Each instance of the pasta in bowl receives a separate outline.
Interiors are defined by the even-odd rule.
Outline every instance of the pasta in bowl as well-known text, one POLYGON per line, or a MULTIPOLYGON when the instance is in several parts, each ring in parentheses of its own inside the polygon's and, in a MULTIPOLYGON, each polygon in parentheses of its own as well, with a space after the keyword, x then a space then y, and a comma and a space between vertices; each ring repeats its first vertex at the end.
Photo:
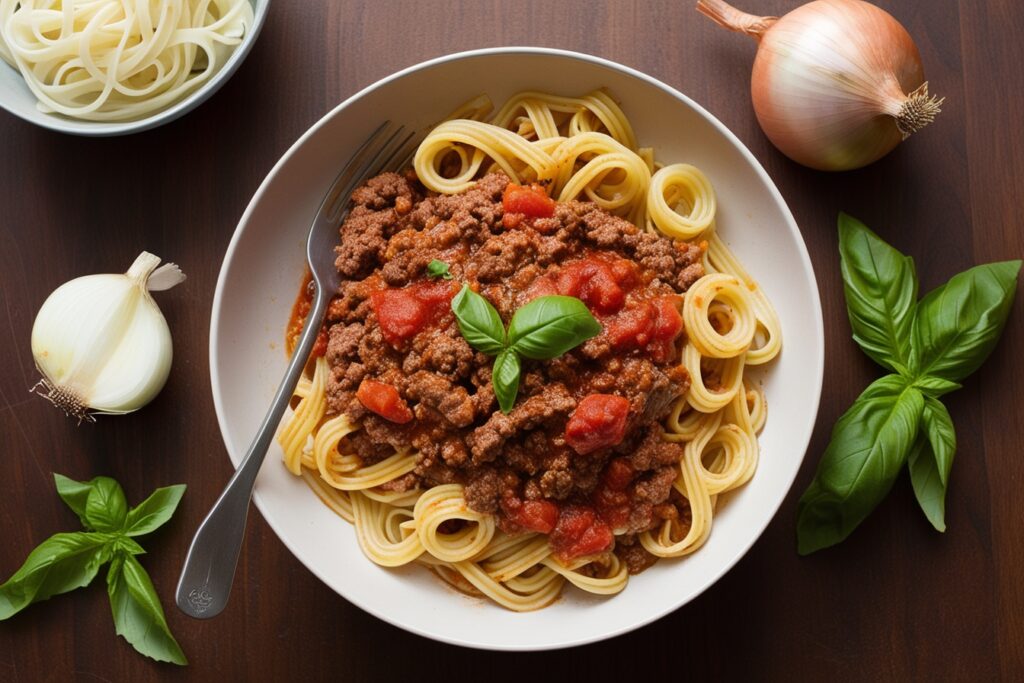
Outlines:
POLYGON ((0 68, 0 105, 27 120, 56 130, 87 135, 115 135, 149 128, 181 115, 202 101, 233 73, 261 30, 268 0, 170 0, 160 3, 107 0, 72 2, 61 0, 1 0, 0 5, 0 57, 11 69, 0 68))
MULTIPOLYGON (((781 328, 772 304, 714 231, 716 198, 709 180, 692 164, 659 165, 654 150, 638 148, 631 124, 610 93, 599 90, 578 98, 528 91, 514 95, 493 115, 489 98, 476 97, 428 133, 415 155, 414 169, 377 176, 356 191, 336 249, 341 285, 331 303, 319 345, 279 436, 286 466, 352 524, 364 554, 383 567, 419 561, 453 584, 519 612, 545 607, 567 582, 593 594, 614 594, 660 557, 673 559, 698 550, 708 537, 718 496, 747 482, 757 468, 757 438, 766 414, 762 389, 744 378, 744 368, 770 362, 781 350, 781 328), (558 355, 543 354, 546 339, 537 334, 515 380, 515 395, 502 397, 505 350, 491 365, 490 339, 476 340, 480 325, 461 306, 472 293, 507 326, 552 295, 577 298, 596 322, 588 339, 558 355)), ((304 286, 288 329, 295 339, 309 305, 304 286)))
MULTIPOLYGON (((299 142, 265 184, 240 226, 222 272, 211 335, 214 393, 229 450, 245 440, 243 413, 236 408, 257 390, 261 369, 242 384, 231 378, 239 363, 266 370, 266 383, 283 361, 243 351, 225 339, 246 339, 256 324, 281 330, 289 307, 258 305, 233 280, 244 270, 271 265, 265 238, 284 246, 268 229, 295 220, 281 213, 282 198, 301 191, 284 169, 322 174, 327 181, 332 164, 311 150, 362 119, 368 125, 381 112, 431 130, 416 156, 415 171, 372 180, 354 195, 355 207, 341 230, 338 265, 344 284, 330 313, 323 346, 294 402, 294 417, 283 426, 281 456, 288 467, 266 465, 257 486, 257 504, 299 558, 345 596, 374 613, 417 633, 476 647, 536 649, 588 642, 650 621, 708 587, 755 539, 783 498, 803 454, 820 389, 820 322, 814 283, 798 234, 770 183, 744 150, 706 114, 667 87, 596 59, 542 50, 502 50, 462 55, 412 69, 350 100, 299 142), (544 360, 519 312, 555 305, 550 300, 572 299, 597 325, 574 345, 544 360), (470 346, 461 325, 467 299, 478 297, 494 309, 496 347, 470 346), (378 568, 363 555, 387 567, 424 563, 460 590, 482 593, 507 609, 474 609, 481 599, 448 590, 428 572, 378 568), (560 81, 590 83, 590 94, 576 100, 547 95, 560 81), (471 96, 487 90, 498 103, 519 93, 518 104, 488 110, 471 96), (274 308, 278 318, 242 322, 232 311, 274 308), (803 376, 805 391, 775 392, 779 378, 803 376), (508 363, 518 366, 517 390, 507 395, 508 363), (736 216, 762 214, 754 231, 736 216), (775 244, 771 260, 750 257, 775 244), (520 65, 535 78, 517 76, 520 65)), ((266 272, 280 273, 258 287, 284 303, 293 300, 302 259, 283 274, 282 252, 266 272)))

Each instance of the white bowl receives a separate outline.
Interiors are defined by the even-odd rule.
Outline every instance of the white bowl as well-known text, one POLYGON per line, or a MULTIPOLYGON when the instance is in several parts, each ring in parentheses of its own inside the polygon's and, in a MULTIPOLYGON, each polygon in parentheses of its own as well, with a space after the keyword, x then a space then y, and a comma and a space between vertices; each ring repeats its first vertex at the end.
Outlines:
POLYGON ((298 140, 270 172, 246 210, 228 248, 217 285, 211 320, 210 356, 213 394, 222 434, 234 465, 238 464, 262 418, 284 370, 283 332, 303 274, 305 233, 325 191, 354 148, 385 118, 419 127, 434 122, 471 96, 487 91, 497 102, 516 91, 529 88, 576 95, 604 85, 621 101, 642 145, 654 145, 659 159, 694 163, 708 175, 718 193, 718 228, 776 305, 783 326, 784 350, 763 376, 769 407, 768 423, 760 438, 761 461, 754 478, 719 507, 708 543, 688 558, 663 561, 631 580, 621 595, 593 597, 568 586, 558 602, 542 610, 521 615, 452 590, 423 567, 381 568, 363 557, 352 527, 327 508, 301 479, 286 472, 278 445, 272 447, 257 480, 255 501, 266 520, 296 557, 334 590, 366 611, 409 631, 454 644, 491 649, 540 650, 587 643, 633 630, 687 603, 724 574, 756 541, 787 494, 804 456, 817 413, 823 374, 823 324, 814 273, 798 228, 777 189, 753 156, 722 124, 686 96, 642 73, 595 57, 551 49, 501 48, 456 54, 416 65, 370 86, 335 108, 298 140))
POLYGON ((255 42, 263 25, 271 0, 250 0, 254 10, 254 24, 244 36, 241 43, 233 50, 225 64, 212 77, 191 93, 165 108, 137 120, 117 122, 99 122, 74 119, 60 114, 45 113, 38 110, 36 98, 17 69, 0 60, 0 107, 29 122, 54 131, 90 137, 103 137, 123 135, 151 129, 176 119, 192 110, 211 96, 228 80, 248 54, 255 42))

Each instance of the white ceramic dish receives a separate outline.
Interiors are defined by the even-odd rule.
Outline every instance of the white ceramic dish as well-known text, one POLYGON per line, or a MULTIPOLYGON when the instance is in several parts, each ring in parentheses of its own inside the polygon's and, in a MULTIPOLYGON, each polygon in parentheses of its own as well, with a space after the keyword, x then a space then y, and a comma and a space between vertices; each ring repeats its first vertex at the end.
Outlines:
POLYGON ((154 128, 176 119, 195 108, 215 93, 233 74, 252 48, 261 30, 269 8, 270 0, 251 0, 254 11, 254 24, 220 70, 196 90, 174 104, 141 119, 122 122, 99 122, 79 120, 57 114, 43 113, 36 108, 37 100, 18 71, 0 59, 0 107, 29 122, 54 131, 90 137, 104 137, 124 135, 154 128))
POLYGON ((357 144, 384 118, 419 126, 434 122, 472 95, 487 91, 497 102, 521 88, 575 94, 606 85, 622 103, 642 144, 655 146, 659 159, 695 163, 713 182, 719 198, 719 230, 772 299, 783 322, 784 350, 763 377, 769 408, 768 423, 760 439, 763 457, 755 477, 717 511, 709 542, 687 559, 662 561, 630 582, 624 592, 609 599, 585 595, 569 587, 558 602, 538 612, 518 614, 454 591, 421 566, 385 570, 366 559, 358 547, 353 528, 324 506, 301 479, 287 473, 275 443, 256 482, 255 502, 265 519, 299 560, 342 596, 369 612, 404 629, 449 643, 490 649, 535 650, 571 646, 614 636, 648 623, 690 601, 726 572, 754 543, 781 504, 801 464, 817 413, 823 374, 823 326, 815 276, 798 228, 777 189, 750 152, 720 123, 686 96, 643 74, 598 58, 549 49, 501 48, 452 55, 412 67, 372 85, 335 108, 300 138, 271 171, 244 213, 225 256, 213 303, 210 354, 213 395, 221 430, 233 463, 237 466, 263 416, 284 369, 283 331, 304 270, 304 244, 307 228, 331 180, 357 144))

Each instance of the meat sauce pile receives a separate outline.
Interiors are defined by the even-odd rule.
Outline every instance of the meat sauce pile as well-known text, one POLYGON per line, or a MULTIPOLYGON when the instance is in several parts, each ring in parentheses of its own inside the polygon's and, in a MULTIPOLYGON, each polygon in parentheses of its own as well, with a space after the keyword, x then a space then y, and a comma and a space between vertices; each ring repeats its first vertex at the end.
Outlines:
MULTIPOLYGON (((677 353, 684 334, 679 310, 682 293, 703 274, 701 257, 704 247, 649 234, 587 202, 552 202, 540 188, 522 188, 498 173, 486 176, 464 194, 441 196, 426 192, 411 175, 388 173, 372 179, 353 194, 353 209, 342 227, 336 262, 343 283, 330 305, 318 352, 325 353, 331 372, 327 389, 330 414, 344 413, 363 425, 341 446, 371 465, 408 446, 420 452, 416 470, 382 487, 398 491, 461 482, 470 509, 495 515, 500 529, 512 534, 530 530, 550 535, 552 549, 563 562, 614 550, 634 574, 655 561, 636 540, 636 534, 676 517, 688 527, 689 505, 673 488, 683 447, 663 440, 661 422, 690 382, 677 353), (558 294, 579 297, 603 326, 601 334, 549 362, 524 360, 517 401, 508 415, 499 410, 491 382, 492 358, 472 349, 461 335, 449 303, 464 282, 491 302, 507 325, 515 310, 539 295, 558 294), (433 259, 447 263, 452 280, 429 276, 427 267, 433 259)), ((295 323, 301 326, 301 299, 295 323)))

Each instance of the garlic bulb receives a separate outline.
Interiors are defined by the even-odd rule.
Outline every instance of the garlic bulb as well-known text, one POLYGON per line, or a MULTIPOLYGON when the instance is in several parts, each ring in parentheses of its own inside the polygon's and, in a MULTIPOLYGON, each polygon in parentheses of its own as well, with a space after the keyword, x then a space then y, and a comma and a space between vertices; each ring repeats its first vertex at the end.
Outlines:
POLYGON ((162 259, 143 251, 125 274, 105 274, 80 277, 63 284, 50 294, 37 314, 32 331, 31 346, 36 365, 44 378, 33 388, 71 416, 91 421, 93 413, 124 414, 138 409, 153 399, 165 384, 171 366, 172 344, 167 323, 149 292, 168 289, 186 279, 176 265, 169 263, 158 267, 162 259))
POLYGON ((900 23, 881 8, 860 0, 815 0, 779 18, 754 16, 740 11, 721 0, 698 0, 697 9, 725 28, 750 35, 760 43, 753 69, 751 88, 754 108, 760 125, 775 146, 794 161, 819 170, 848 170, 868 165, 891 151, 898 143, 933 120, 943 101, 929 96, 920 56, 912 39, 900 23))

